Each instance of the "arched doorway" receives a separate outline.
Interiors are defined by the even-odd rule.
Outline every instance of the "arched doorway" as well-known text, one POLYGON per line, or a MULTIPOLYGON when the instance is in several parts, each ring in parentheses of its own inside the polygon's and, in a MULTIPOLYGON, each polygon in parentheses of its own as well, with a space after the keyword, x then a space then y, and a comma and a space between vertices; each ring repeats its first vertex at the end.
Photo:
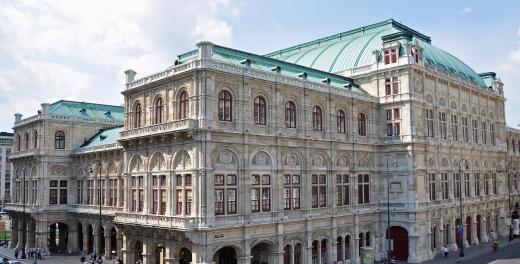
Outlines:
POLYGON ((117 242, 117 231, 115 227, 114 226, 111 230, 111 236, 110 241, 111 239, 111 245, 110 254, 113 256, 117 256, 117 251, 118 247, 117 242))
POLYGON ((81 251, 83 251, 83 230, 81 222, 76 224, 77 236, 77 241, 78 249, 81 251))
POLYGON ((267 243, 263 242, 262 243, 256 244, 251 250, 252 259, 251 263, 254 264, 268 264, 273 263, 270 259, 271 251, 272 253, 271 245, 267 243))
POLYGON ((481 216, 479 215, 478 214, 476 218, 477 222, 476 231, 477 238, 480 243, 481 239, 481 216))
POLYGON ((103 226, 101 225, 99 228, 99 244, 100 242, 99 251, 101 252, 96 252, 97 254, 101 256, 106 254, 105 249, 105 244, 104 233, 105 231, 103 226))
POLYGON ((459 232, 459 228, 461 224, 461 219, 459 218, 457 218, 455 222, 455 230, 456 243, 458 248, 461 248, 461 234, 459 232))
POLYGON ((163 264, 165 263, 166 251, 164 245, 160 244, 157 244, 154 249, 154 264, 163 264))
POLYGON ((224 247, 216 252, 213 258, 213 261, 217 264, 237 264, 237 255, 235 249, 231 247, 224 247))
POLYGON ((140 260, 142 264, 143 243, 138 240, 137 240, 134 245, 134 259, 136 263, 139 259, 140 260))
POLYGON ((49 251, 52 253, 62 253, 67 252, 68 236, 68 227, 66 224, 62 223, 54 223, 48 226, 48 239, 49 251))
POLYGON ((393 256, 398 260, 402 261, 406 261, 408 258, 408 248, 409 250, 408 244, 409 240, 408 239, 408 233, 406 229, 402 227, 396 226, 391 226, 390 229, 389 233, 390 237, 393 241, 394 248, 392 251, 392 256, 393 256))
POLYGON ((87 251, 88 253, 92 253, 94 250, 94 239, 93 228, 91 224, 88 224, 87 227, 88 240, 87 241, 87 251))
POLYGON ((192 261, 192 254, 190 250, 186 248, 182 248, 179 253, 179 264, 190 264, 192 261))
POLYGON ((467 216, 466 221, 466 239, 469 245, 470 244, 472 243, 471 237, 472 225, 471 216, 467 216))

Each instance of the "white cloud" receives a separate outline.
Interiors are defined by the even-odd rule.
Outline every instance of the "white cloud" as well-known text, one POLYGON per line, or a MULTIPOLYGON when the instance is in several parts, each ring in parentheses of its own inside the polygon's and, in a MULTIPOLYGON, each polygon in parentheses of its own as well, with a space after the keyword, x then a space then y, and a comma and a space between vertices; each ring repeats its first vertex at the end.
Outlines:
POLYGON ((0 83, 0 130, 10 130, 14 112, 21 112, 25 117, 35 114, 41 102, 51 102, 58 99, 69 99, 116 104, 121 104, 122 100, 120 93, 124 80, 123 71, 129 68, 136 70, 140 76, 161 70, 172 64, 178 54, 195 48, 195 43, 203 39, 226 45, 232 44, 233 28, 229 19, 236 19, 240 17, 240 4, 232 0, 175 0, 171 1, 147 0, 118 0, 108 1, 100 0, 80 1, 58 0, 2 0, 0 4, 0 83))
POLYGON ((283 32, 283 28, 276 19, 273 19, 270 21, 271 23, 278 32, 283 32))
POLYGON ((466 14, 472 12, 472 7, 470 6, 466 6, 458 13, 461 14, 466 14))
POLYGON ((507 99, 506 104, 506 116, 508 125, 515 127, 520 123, 520 118, 518 115, 518 111, 517 106, 520 105, 520 90, 518 89, 518 85, 520 82, 520 77, 518 74, 520 71, 520 27, 517 34, 519 40, 516 47, 511 51, 509 52, 507 57, 504 61, 499 68, 499 75, 504 83, 504 92, 507 99))

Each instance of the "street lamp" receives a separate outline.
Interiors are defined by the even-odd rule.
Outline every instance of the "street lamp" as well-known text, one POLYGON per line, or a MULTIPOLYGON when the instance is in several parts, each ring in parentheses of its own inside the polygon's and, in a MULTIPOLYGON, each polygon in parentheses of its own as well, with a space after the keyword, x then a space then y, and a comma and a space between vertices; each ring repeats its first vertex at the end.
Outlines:
MULTIPOLYGON (((391 248, 390 227, 390 204, 389 206, 390 200, 390 183, 389 162, 389 157, 387 157, 386 167, 387 175, 386 180, 387 178, 387 258, 389 262, 392 258, 391 253, 391 248)), ((394 168, 398 168, 398 162, 395 160, 392 164, 394 168)))
POLYGON ((26 170, 24 165, 23 172, 23 186, 22 184, 23 192, 23 202, 22 206, 23 210, 22 224, 22 228, 25 229, 22 233, 22 252, 21 259, 26 259, 25 246, 26 248, 26 230, 27 232, 26 225, 26 221, 25 208, 26 199, 25 201, 26 193, 26 185, 25 187, 26 182, 25 178, 26 170))
POLYGON ((463 224, 463 208, 462 187, 463 175, 462 173, 463 165, 466 165, 463 167, 467 170, 469 169, 467 160, 463 159, 462 158, 459 164, 459 190, 460 210, 460 226, 458 232, 459 232, 461 247, 459 255, 460 257, 464 257, 465 256, 464 252, 463 235, 463 229, 464 231, 463 224))
MULTIPOLYGON (((102 220, 102 211, 101 192, 102 192, 101 185, 101 168, 99 163, 99 173, 98 184, 99 190, 98 194, 99 210, 99 229, 101 232, 102 220)), ((89 169, 89 174, 91 175, 95 174, 91 166, 89 169)), ((97 252, 98 255, 100 255, 100 252, 97 252)), ((101 233, 100 236, 102 236, 101 233)))

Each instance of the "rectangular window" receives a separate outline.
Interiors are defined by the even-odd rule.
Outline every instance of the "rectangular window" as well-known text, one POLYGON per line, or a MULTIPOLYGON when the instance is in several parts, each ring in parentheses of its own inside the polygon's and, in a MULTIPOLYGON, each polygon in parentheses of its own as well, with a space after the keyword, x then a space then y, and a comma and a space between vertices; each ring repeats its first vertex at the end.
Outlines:
POLYGON ((464 173, 464 197, 470 197, 470 174, 468 173, 464 173))
POLYGON ((343 175, 339 174, 337 175, 336 176, 336 192, 337 198, 336 205, 339 206, 345 206, 350 204, 350 192, 349 177, 348 173, 343 175))
POLYGON ((131 210, 132 212, 136 212, 137 210, 137 185, 136 178, 135 176, 131 178, 131 189, 132 187, 131 194, 131 210))
POLYGON ((315 208, 326 207, 326 175, 318 175, 314 174, 311 176, 312 184, 312 208, 315 208))
POLYGON ((481 126, 482 130, 481 129, 482 140, 482 144, 487 144, 487 123, 485 122, 481 122, 481 126))
POLYGON ((76 203, 79 204, 83 204, 83 180, 77 180, 77 184, 76 185, 77 189, 76 196, 76 203))
POLYGON ((454 198, 459 198, 461 194, 461 188, 460 175, 458 173, 454 173, 453 176, 454 180, 453 182, 454 198))
POLYGON ((491 145, 495 146, 496 145, 495 130, 495 124, 490 124, 490 137, 491 145))
POLYGON ((300 207, 300 176, 298 175, 284 175, 284 189, 283 193, 284 203, 284 210, 299 209, 300 207))
POLYGON ((434 137, 434 121, 433 110, 431 109, 426 109, 426 118, 427 132, 427 136, 430 137, 434 137))
POLYGON ((478 121, 476 120, 472 120, 472 133, 473 143, 478 143, 478 121))
POLYGON ((399 77, 395 76, 397 77, 393 77, 385 78, 385 95, 394 95, 399 94, 399 77))
POLYGON ((462 117, 461 119, 462 127, 462 131, 463 141, 465 142, 469 142, 469 138, 468 123, 468 118, 466 117, 462 117))
POLYGON ((449 198, 448 193, 449 193, 448 186, 448 174, 446 173, 442 173, 441 176, 442 195, 442 199, 445 200, 447 200, 449 198))
POLYGON ((50 189, 49 192, 49 204, 53 205, 57 204, 58 190, 56 189, 50 189))
POLYGON ((229 174, 231 175, 215 175, 215 186, 220 186, 217 188, 215 188, 215 215, 232 214, 237 214, 237 202, 236 175, 229 174))
POLYGON ((137 187, 138 193, 137 191, 138 201, 138 206, 137 210, 138 212, 142 212, 144 208, 144 187, 143 176, 138 176, 140 177, 137 177, 137 187))
POLYGON ((252 179, 251 200, 252 212, 266 212, 270 211, 270 175, 263 175, 253 174, 252 179))
MULTIPOLYGON (((182 175, 178 174, 176 177, 176 207, 175 212, 179 215, 183 214, 183 208, 185 215, 191 215, 192 199, 192 177, 190 174, 182 175)), ((166 210, 166 180, 165 176, 161 176, 165 178, 160 178, 161 200, 164 200, 164 209, 161 208, 161 212, 166 210), (164 196, 164 198, 161 197, 164 196)), ((223 179, 224 175, 216 175, 215 180, 223 179)))
POLYGON ((492 173, 492 185, 493 193, 494 195, 498 194, 497 185, 497 175, 496 173, 492 173))
POLYGON ((451 116, 451 136, 452 140, 457 141, 458 139, 458 119, 457 115, 453 114, 451 116))
POLYGON ((429 192, 430 201, 435 201, 436 199, 436 189, 435 178, 435 174, 431 173, 433 174, 428 174, 429 192))
POLYGON ((397 61, 397 48, 389 48, 384 51, 384 64, 396 63, 397 61))
POLYGON ((484 195, 486 195, 486 196, 490 194, 489 185, 489 175, 488 173, 484 173, 484 195))
POLYGON ((446 139, 447 137, 447 131, 446 118, 446 114, 443 112, 439 112, 439 117, 440 131, 440 135, 441 139, 446 139))
POLYGON ((387 128, 387 136, 399 136, 400 134, 400 120, 401 122, 400 113, 400 108, 394 108, 392 109, 388 109, 386 110, 387 128))
POLYGON ((474 188, 475 196, 480 196, 480 174, 476 173, 474 175, 474 188))
POLYGON ((358 177, 358 204, 366 204, 370 202, 370 190, 369 175, 367 174, 359 174, 358 177))

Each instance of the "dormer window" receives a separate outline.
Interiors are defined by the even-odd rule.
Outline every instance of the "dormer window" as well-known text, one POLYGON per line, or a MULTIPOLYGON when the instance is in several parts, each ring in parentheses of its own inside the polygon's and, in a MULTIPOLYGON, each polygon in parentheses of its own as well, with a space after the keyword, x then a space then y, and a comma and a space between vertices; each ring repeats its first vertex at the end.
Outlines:
POLYGON ((397 47, 392 47, 394 48, 389 48, 384 51, 384 63, 385 65, 398 62, 397 61, 397 47))
POLYGON ((420 49, 419 47, 413 47, 412 49, 412 53, 414 60, 414 62, 418 64, 421 60, 420 49))

